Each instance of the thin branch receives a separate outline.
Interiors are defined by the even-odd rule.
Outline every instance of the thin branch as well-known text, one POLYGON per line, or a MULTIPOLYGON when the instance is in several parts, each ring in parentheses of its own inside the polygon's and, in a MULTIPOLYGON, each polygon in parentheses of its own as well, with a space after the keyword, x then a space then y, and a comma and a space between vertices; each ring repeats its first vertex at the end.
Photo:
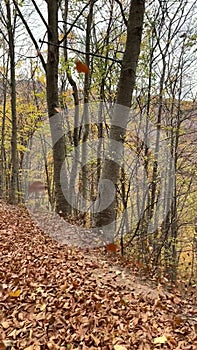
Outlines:
POLYGON ((50 45, 57 46, 62 48, 67 48, 65 49, 81 54, 86 55, 88 54, 89 56, 101 58, 110 60, 111 61, 115 62, 119 64, 121 64, 121 60, 116 59, 108 56, 107 57, 102 55, 97 54, 89 52, 85 52, 80 50, 74 49, 66 46, 66 47, 65 46, 57 45, 53 43, 46 41, 44 41, 40 39, 39 41, 40 43, 44 43, 50 45))
POLYGON ((1 29, 0 27, 0 34, 1 34, 3 38, 6 42, 8 45, 8 40, 6 36, 2 30, 1 29))
POLYGON ((36 0, 32 0, 32 2, 36 10, 43 22, 47 29, 48 32, 49 30, 48 25, 43 16, 40 10, 35 1, 36 0))
POLYGON ((22 13, 21 12, 16 0, 13 0, 13 2, 18 13, 31 39, 36 49, 39 54, 40 59, 42 64, 45 71, 46 73, 46 64, 44 59, 41 53, 40 54, 40 50, 36 40, 35 39, 26 21, 22 13))
MULTIPOLYGON (((72 27, 74 27, 80 29, 81 31, 85 31, 83 30, 85 29, 75 24, 73 26, 73 23, 68 22, 63 20, 59 20, 58 23, 62 23, 70 25, 72 25, 72 27)), ((67 32, 66 35, 69 35, 67 34, 70 32, 70 28, 69 31, 69 32, 67 32)))
POLYGON ((119 6, 121 11, 122 17, 125 25, 127 28, 127 24, 128 22, 125 16, 122 4, 120 0, 115 0, 119 6))
MULTIPOLYGON (((90 2, 88 2, 83 8, 75 19, 73 23, 72 24, 69 29, 64 36, 59 42, 59 44, 63 43, 65 40, 65 39, 71 31, 75 25, 78 20, 81 16, 87 7, 89 6, 90 2)), ((96 1, 98 0, 94 0, 94 4, 96 1)))

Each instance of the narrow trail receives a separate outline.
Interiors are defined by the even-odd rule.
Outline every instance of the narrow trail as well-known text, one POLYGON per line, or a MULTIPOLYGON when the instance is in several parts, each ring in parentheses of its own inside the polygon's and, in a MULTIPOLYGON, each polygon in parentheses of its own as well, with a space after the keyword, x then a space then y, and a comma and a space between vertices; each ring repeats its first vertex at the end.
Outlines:
POLYGON ((102 249, 80 249, 75 247, 70 243, 73 239, 72 231, 66 233, 72 237, 70 241, 62 237, 59 228, 54 226, 52 231, 53 237, 42 232, 38 226, 34 223, 25 209, 7 205, 1 201, 0 209, 0 349, 40 350, 44 349, 54 350, 58 349, 63 350, 68 349, 72 350, 83 349, 123 350, 136 349, 142 350, 157 349, 197 349, 197 310, 194 300, 181 299, 179 295, 164 292, 161 288, 151 287, 151 283, 143 282, 135 272, 121 265, 120 259, 110 255, 105 255, 102 249))

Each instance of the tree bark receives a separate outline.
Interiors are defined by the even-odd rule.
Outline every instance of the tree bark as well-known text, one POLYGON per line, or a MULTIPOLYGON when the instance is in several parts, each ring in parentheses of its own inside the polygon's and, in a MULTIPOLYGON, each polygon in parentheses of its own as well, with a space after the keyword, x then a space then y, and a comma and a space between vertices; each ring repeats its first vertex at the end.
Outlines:
POLYGON ((10 73, 11 81, 10 85, 11 89, 11 107, 12 123, 11 146, 11 180, 9 194, 9 203, 15 204, 17 201, 16 193, 17 189, 18 163, 17 156, 17 123, 16 100, 16 87, 15 64, 15 56, 14 33, 14 28, 15 24, 12 24, 11 10, 10 5, 10 0, 6 1, 7 19, 8 42, 9 47, 10 65, 10 73))
POLYGON ((116 206, 115 205, 116 201, 115 194, 116 187, 119 177, 119 173, 124 141, 129 115, 135 81, 137 63, 140 51, 145 5, 145 0, 132 0, 130 4, 129 18, 127 26, 127 37, 121 72, 118 87, 116 102, 112 118, 107 155, 105 159, 98 193, 99 192, 95 207, 97 213, 95 219, 96 227, 100 227, 110 240, 113 241, 113 236, 115 232, 116 206), (109 186, 109 181, 113 183, 114 187, 109 186))
POLYGON ((55 192, 56 202, 56 209, 57 213, 61 213, 62 216, 67 216, 70 212, 70 206, 66 199, 64 190, 68 193, 67 190, 67 182, 66 169, 64 165, 65 159, 65 137, 62 120, 61 113, 57 114, 56 108, 58 107, 58 70, 59 58, 58 35, 58 2, 53 0, 47 0, 48 12, 48 46, 47 69, 46 75, 47 87, 47 101, 49 120, 50 124, 53 147, 54 173, 55 192))
POLYGON ((9 60, 7 58, 7 63, 5 60, 6 50, 5 52, 5 47, 3 47, 3 59, 5 70, 5 75, 3 75, 2 83, 3 87, 3 94, 2 111, 1 128, 1 132, 0 151, 0 198, 4 198, 5 175, 5 138, 6 118, 6 111, 7 99, 8 79, 9 60))
MULTIPOLYGON (((89 123, 90 116, 89 115, 89 108, 88 104, 89 102, 90 82, 90 78, 89 74, 85 74, 84 83, 84 94, 83 119, 83 125, 82 148, 82 153, 81 157, 82 165, 82 190, 83 202, 85 208, 86 206, 86 202, 88 198, 88 167, 87 163, 88 157, 88 153, 87 140, 88 142, 90 128, 89 123)), ((94 1, 91 0, 90 3, 89 12, 87 17, 86 36, 86 53, 85 62, 88 67, 89 67, 90 63, 90 57, 89 57, 91 38, 91 32, 93 17, 93 11, 94 1)))

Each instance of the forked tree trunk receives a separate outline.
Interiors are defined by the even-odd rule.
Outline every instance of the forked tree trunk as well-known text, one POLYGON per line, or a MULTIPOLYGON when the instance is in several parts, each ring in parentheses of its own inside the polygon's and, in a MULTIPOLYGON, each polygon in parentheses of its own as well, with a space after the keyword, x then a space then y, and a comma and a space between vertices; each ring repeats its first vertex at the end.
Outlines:
POLYGON ((58 1, 50 0, 47 1, 48 11, 48 46, 47 69, 46 75, 47 79, 47 101, 49 120, 50 124, 53 147, 54 173, 55 192, 56 204, 56 211, 66 217, 70 212, 70 206, 63 192, 63 188, 67 193, 67 181, 66 170, 64 165, 65 159, 65 137, 62 120, 61 119, 61 114, 57 115, 56 109, 58 106, 58 70, 59 58, 58 35, 58 1))
POLYGON ((109 143, 107 153, 104 164, 99 189, 99 193, 95 209, 96 213, 95 220, 96 227, 100 227, 104 233, 112 242, 115 231, 116 207, 115 189, 119 178, 119 173, 122 156, 124 139, 128 122, 133 90, 135 85, 136 71, 137 64, 140 51, 145 5, 145 0, 131 0, 130 6, 129 17, 127 27, 127 37, 121 72, 118 87, 116 103, 114 108, 114 112, 112 116, 110 135, 109 143), (114 190, 109 185, 110 180, 114 186, 114 190))

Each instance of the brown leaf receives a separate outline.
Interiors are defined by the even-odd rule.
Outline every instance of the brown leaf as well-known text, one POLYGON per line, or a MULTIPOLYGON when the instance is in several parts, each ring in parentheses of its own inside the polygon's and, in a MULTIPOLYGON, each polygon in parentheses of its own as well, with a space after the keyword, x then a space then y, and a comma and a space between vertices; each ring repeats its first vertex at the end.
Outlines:
POLYGON ((106 247, 106 251, 109 252, 116 253, 118 249, 118 248, 117 244, 111 243, 109 244, 107 244, 106 247))
POLYGON ((3 341, 0 341, 0 350, 6 350, 6 346, 5 346, 3 341))
POLYGON ((1 324, 4 329, 7 329, 10 325, 11 324, 7 321, 2 321, 1 324))
POLYGON ((183 301, 178 293, 171 294, 164 291, 162 284, 158 288, 146 281, 149 276, 140 277, 135 273, 136 264, 131 264, 125 268, 125 261, 116 254, 112 257, 110 253, 106 255, 102 248, 88 251, 76 248, 71 244, 83 238, 92 241, 92 235, 86 232, 80 236, 65 222, 64 230, 50 217, 44 213, 42 218, 45 223, 50 222, 51 232, 44 234, 33 222, 25 209, 7 205, 0 200, 0 269, 1 273, 0 290, 0 350, 5 350, 4 339, 10 339, 13 345, 13 349, 39 350, 46 347, 50 350, 69 348, 73 350, 83 349, 112 350, 116 347, 127 349, 151 350, 155 347, 161 347, 163 333, 167 339, 163 346, 172 349, 187 349, 195 346, 197 329, 195 325, 195 310, 194 303, 187 296, 183 301), (186 322, 185 317, 179 316, 181 311, 181 315, 192 315, 186 322), (8 296, 10 292, 16 293, 13 297, 8 296), (153 339, 157 339, 158 343, 153 345, 153 339), (70 247, 64 244, 70 242, 70 247))
POLYGON ((0 340, 0 350, 5 350, 9 347, 12 347, 13 346, 13 342, 10 340, 0 340))

